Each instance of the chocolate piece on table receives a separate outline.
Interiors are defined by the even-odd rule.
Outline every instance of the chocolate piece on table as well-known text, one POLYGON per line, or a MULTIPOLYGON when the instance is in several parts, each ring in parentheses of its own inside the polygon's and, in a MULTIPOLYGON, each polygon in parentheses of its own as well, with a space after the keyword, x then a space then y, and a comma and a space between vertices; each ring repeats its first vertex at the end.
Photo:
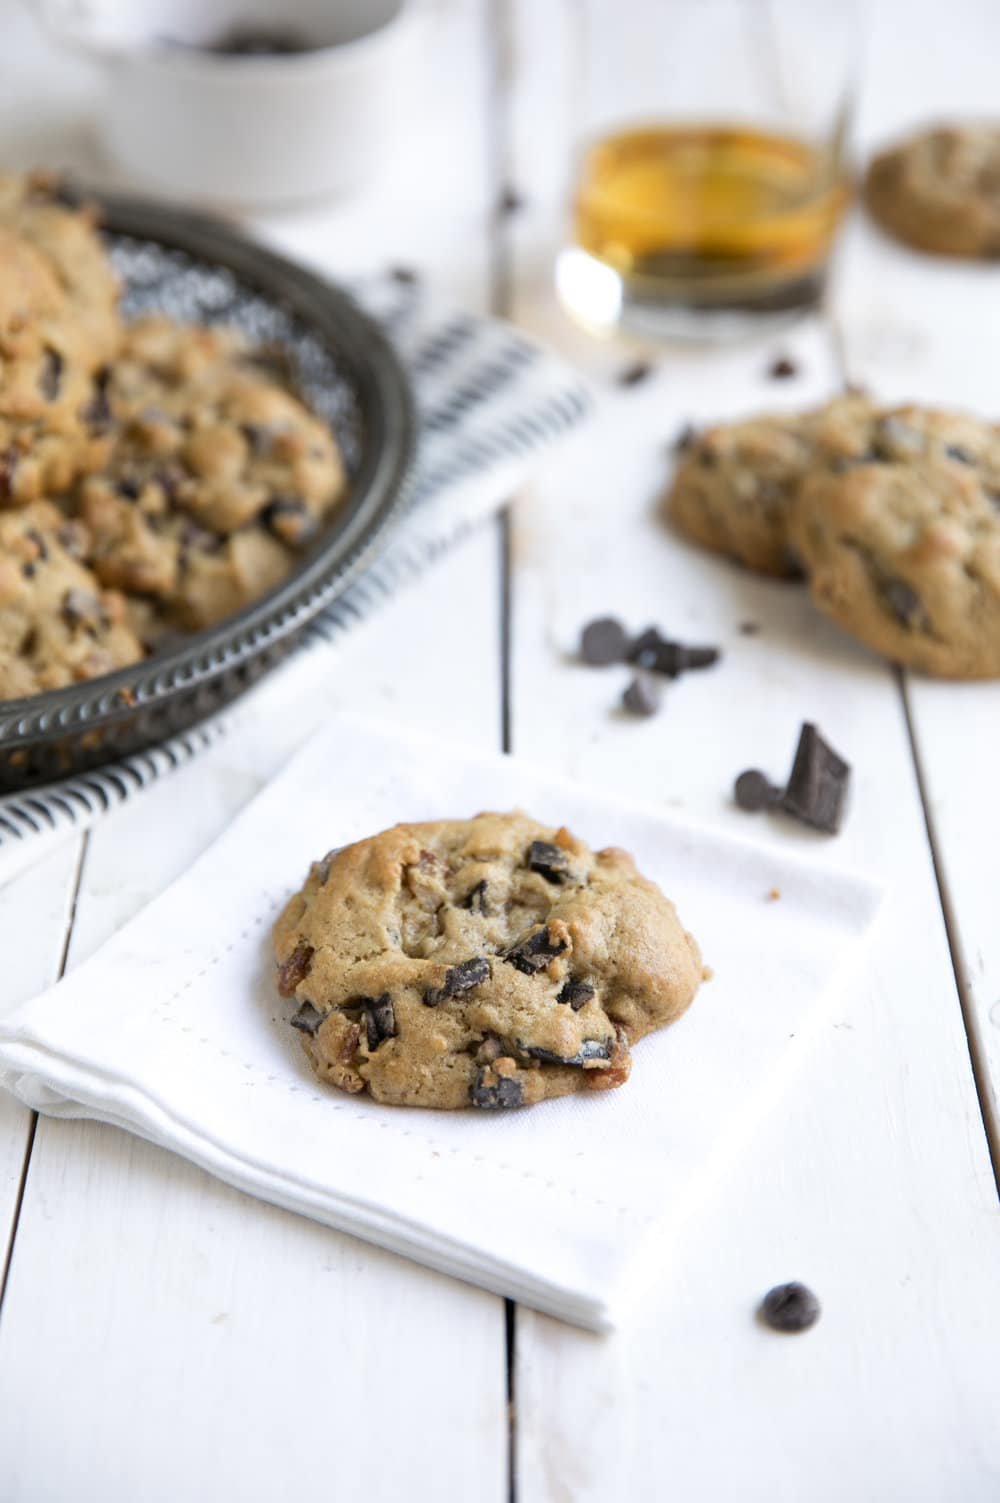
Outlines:
POLYGON ((759 1308, 760 1318, 774 1330, 789 1333, 799 1333, 812 1327, 820 1317, 821 1307, 817 1296, 805 1285, 796 1281, 773 1287, 765 1296, 759 1308))
POLYGON ((649 717, 656 714, 660 708, 662 699, 662 692, 658 683, 648 673, 639 673, 631 681, 624 691, 622 697, 622 706, 629 714, 639 717, 649 717))
POLYGON ((826 833, 837 833, 842 821, 850 777, 850 766, 823 739, 814 724, 806 722, 802 727, 790 777, 781 801, 782 808, 789 814, 807 824, 826 833))
POLYGON ((590 666, 603 666, 622 661, 629 647, 628 635, 620 622, 614 617, 602 617, 592 621, 583 628, 580 641, 580 658, 590 666))

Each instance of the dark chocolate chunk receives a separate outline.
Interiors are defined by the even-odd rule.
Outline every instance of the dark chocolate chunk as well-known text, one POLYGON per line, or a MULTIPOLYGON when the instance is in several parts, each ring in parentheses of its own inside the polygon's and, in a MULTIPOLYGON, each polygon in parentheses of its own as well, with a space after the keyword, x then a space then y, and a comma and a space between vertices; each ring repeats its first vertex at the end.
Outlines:
POLYGON ((662 691, 655 679, 646 673, 640 673, 633 678, 622 694, 622 706, 629 714, 639 717, 649 717, 655 715, 661 707, 662 691))
POLYGON ((564 953, 568 947, 565 942, 551 939, 547 927, 542 927, 534 933, 521 940, 503 955, 503 959, 514 966, 524 974, 533 975, 546 968, 550 960, 564 953))
POLYGON ((552 883, 562 883, 569 873, 569 859, 567 853, 557 845, 544 841, 536 840, 531 842, 527 855, 526 863, 529 869, 540 874, 552 883))
POLYGON ((372 1053, 387 1039, 394 1037, 396 1033, 396 1022, 390 994, 386 992, 376 999, 368 998, 360 999, 365 1023, 368 1048, 372 1053))
POLYGON ((468 909, 483 914, 487 913, 487 881, 483 879, 471 889, 466 898, 463 906, 468 909))
POLYGON ((444 999, 463 995, 487 981, 490 975, 489 961, 483 956, 462 962, 447 970, 441 987, 426 991, 423 998, 425 1005, 435 1007, 444 999))
POLYGON ((415 269, 402 265, 397 265, 390 268, 389 275, 392 280, 401 286, 414 286, 419 280, 419 274, 415 269))
POLYGON ((782 808, 789 814, 803 822, 826 833, 836 834, 841 825, 850 776, 850 766, 825 742, 815 726, 807 721, 802 727, 790 777, 781 801, 782 808))
POLYGON ((300 939, 288 959, 278 966, 278 989, 281 996, 289 997, 293 995, 297 986, 309 972, 314 954, 314 947, 300 939))
POLYGON ((816 1323, 821 1313, 820 1303, 816 1295, 804 1284, 794 1281, 772 1288, 765 1296, 759 1308, 759 1317, 774 1330, 787 1333, 797 1333, 808 1329, 816 1323))
POLYGON ((639 667, 674 678, 685 671, 713 666, 719 659, 719 650, 714 647, 692 647, 664 638, 656 627, 650 627, 633 640, 628 651, 628 660, 639 667))
POLYGON ((484 1109, 506 1109, 519 1107, 523 1101, 523 1087, 518 1079, 496 1073, 490 1066, 486 1065, 478 1070, 471 1092, 471 1102, 473 1106, 484 1109))
POLYGON ((139 482, 133 478, 126 477, 119 481, 116 486, 117 493, 122 497, 126 499, 137 500, 141 492, 141 486, 139 482))
POLYGON ((796 376, 799 371, 797 364, 787 354, 774 359, 768 369, 768 376, 773 379, 786 379, 796 376))
POLYGON ((975 458, 968 450, 961 446, 957 445, 949 445, 945 447, 945 455, 955 461, 967 465, 971 465, 975 463, 975 458))
POLYGON ((49 555, 48 547, 42 534, 35 527, 30 527, 25 530, 25 536, 29 538, 35 545, 39 559, 43 561, 47 560, 49 555))
POLYGON ((72 629, 82 627, 92 631, 97 631, 105 621, 104 614, 99 596, 94 592, 80 588, 71 588, 65 593, 62 603, 62 615, 67 625, 72 629))
POLYGON ((881 584, 881 593, 888 607, 901 624, 908 628, 913 627, 923 615, 922 601, 916 591, 904 581, 899 579, 888 579, 881 584))
POLYGON ((773 784, 762 771, 754 769, 742 772, 737 778, 734 787, 734 799, 739 808, 747 812, 754 812, 776 805, 782 799, 782 790, 773 784))
POLYGON ((14 448, 10 447, 0 455, 0 500, 8 500, 14 495, 14 478, 18 463, 18 454, 14 448))
POLYGON ((42 369, 39 378, 39 388, 46 401, 55 401, 58 396, 61 387, 64 368, 64 359, 60 353, 50 347, 46 347, 43 357, 42 369))
POLYGON ((617 619, 612 617, 597 618, 586 625, 581 633, 579 653, 582 660, 590 666, 603 666, 622 661, 628 649, 629 639, 625 629, 617 619))
POLYGON ((617 376, 617 383, 624 387, 633 387, 645 381, 652 375, 654 367, 648 360, 638 359, 621 369, 617 376))
POLYGON ((524 198, 513 186, 506 186, 498 199, 498 214, 504 217, 509 217, 521 211, 524 207, 524 198))
POLYGON ((601 1040, 583 1040, 578 1054, 571 1056, 564 1056, 541 1047, 529 1045, 518 1042, 517 1046, 520 1052, 539 1061, 567 1066, 582 1067, 588 1062, 595 1059, 610 1060, 615 1043, 614 1038, 601 1040))
POLYGON ((95 383, 96 387, 94 394, 81 409, 80 414, 81 419, 94 433, 99 435, 105 432, 111 425, 113 416, 106 390, 99 384, 95 383))
POLYGON ((289 1021, 292 1027, 311 1036, 315 1036, 326 1015, 317 1010, 311 1002, 305 1001, 289 1021))
POLYGON ((329 879, 332 863, 341 848, 333 848, 322 858, 318 864, 318 868, 321 885, 326 885, 329 879))
POLYGON ((673 440, 671 446, 674 452, 680 454, 685 452, 694 447, 698 438, 697 430, 692 424, 687 423, 680 430, 673 440))
POLYGON ((556 999, 557 1003, 568 1004, 574 1012, 578 1011, 595 996, 595 988, 591 983, 567 979, 558 994, 556 999))

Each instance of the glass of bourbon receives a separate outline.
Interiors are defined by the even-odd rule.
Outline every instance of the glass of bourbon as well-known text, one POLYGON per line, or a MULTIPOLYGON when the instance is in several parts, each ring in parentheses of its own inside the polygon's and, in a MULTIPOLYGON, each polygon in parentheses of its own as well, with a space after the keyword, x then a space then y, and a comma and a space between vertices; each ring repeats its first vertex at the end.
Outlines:
POLYGON ((816 304, 822 294, 836 233, 850 194, 848 144, 859 50, 859 0, 616 0, 578 0, 579 68, 574 92, 576 153, 570 232, 556 264, 559 299, 581 326, 598 333, 626 329, 648 338, 732 339, 785 322, 816 304))

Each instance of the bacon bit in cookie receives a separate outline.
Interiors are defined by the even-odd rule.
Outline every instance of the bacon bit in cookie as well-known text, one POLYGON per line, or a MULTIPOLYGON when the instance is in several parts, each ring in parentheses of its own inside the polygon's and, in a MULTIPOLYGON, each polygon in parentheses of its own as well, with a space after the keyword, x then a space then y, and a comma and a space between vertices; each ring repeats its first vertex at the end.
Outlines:
POLYGON ((531 842, 527 857, 527 865, 529 869, 541 875, 548 881, 555 884, 561 884, 569 874, 569 865, 566 853, 553 843, 537 840, 531 842))
POLYGON ((503 1066, 514 1067, 514 1061, 502 1057, 492 1066, 488 1065, 479 1069, 471 1088, 471 1105, 483 1109, 510 1109, 523 1105, 523 1089, 519 1079, 503 1070, 503 1066))
POLYGON ((627 1035, 622 1028, 617 1028, 616 1042, 611 1052, 608 1069, 594 1069, 586 1072, 583 1077, 583 1082, 586 1087, 593 1090, 608 1090, 617 1088, 625 1083, 629 1078, 632 1062, 627 1035))
POLYGON ((447 970, 441 987, 426 991, 423 998, 425 1006, 436 1007, 444 999, 462 995, 487 981, 490 976, 489 961, 485 958, 472 958, 447 970))
POLYGON ((373 1052, 386 1040, 395 1036, 397 1031, 394 1010, 390 995, 387 991, 377 999, 368 998, 360 999, 364 1017, 368 1049, 373 1052))
POLYGON ((568 1004, 574 1012, 578 1011, 595 996, 595 987, 589 982, 567 979, 556 998, 557 1003, 568 1004))
POLYGON ((284 997, 291 997, 299 984, 310 971, 315 948, 304 941, 299 941, 286 961, 278 965, 278 991, 284 997))
POLYGON ((502 958, 526 975, 533 975, 546 968, 551 960, 565 953, 568 948, 567 942, 560 938, 551 936, 547 927, 543 927, 519 942, 504 954, 502 958))
POLYGON ((315 1036, 321 1025, 325 1015, 315 1008, 311 1002, 306 1001, 290 1019, 290 1026, 310 1036, 315 1036))

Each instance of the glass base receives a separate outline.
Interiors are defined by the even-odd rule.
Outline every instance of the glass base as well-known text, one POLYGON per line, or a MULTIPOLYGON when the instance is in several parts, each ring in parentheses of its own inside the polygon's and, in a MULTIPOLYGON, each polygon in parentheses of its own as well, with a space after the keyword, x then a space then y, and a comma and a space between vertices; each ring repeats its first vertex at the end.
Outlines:
POLYGON ((825 285, 825 271, 819 270, 780 284, 733 286, 707 294, 703 289, 684 288, 648 278, 632 281, 579 247, 570 246, 561 251, 556 261, 555 280, 559 301, 575 322, 592 335, 605 336, 620 332, 631 333, 647 340, 727 344, 780 331, 817 307, 825 285))

